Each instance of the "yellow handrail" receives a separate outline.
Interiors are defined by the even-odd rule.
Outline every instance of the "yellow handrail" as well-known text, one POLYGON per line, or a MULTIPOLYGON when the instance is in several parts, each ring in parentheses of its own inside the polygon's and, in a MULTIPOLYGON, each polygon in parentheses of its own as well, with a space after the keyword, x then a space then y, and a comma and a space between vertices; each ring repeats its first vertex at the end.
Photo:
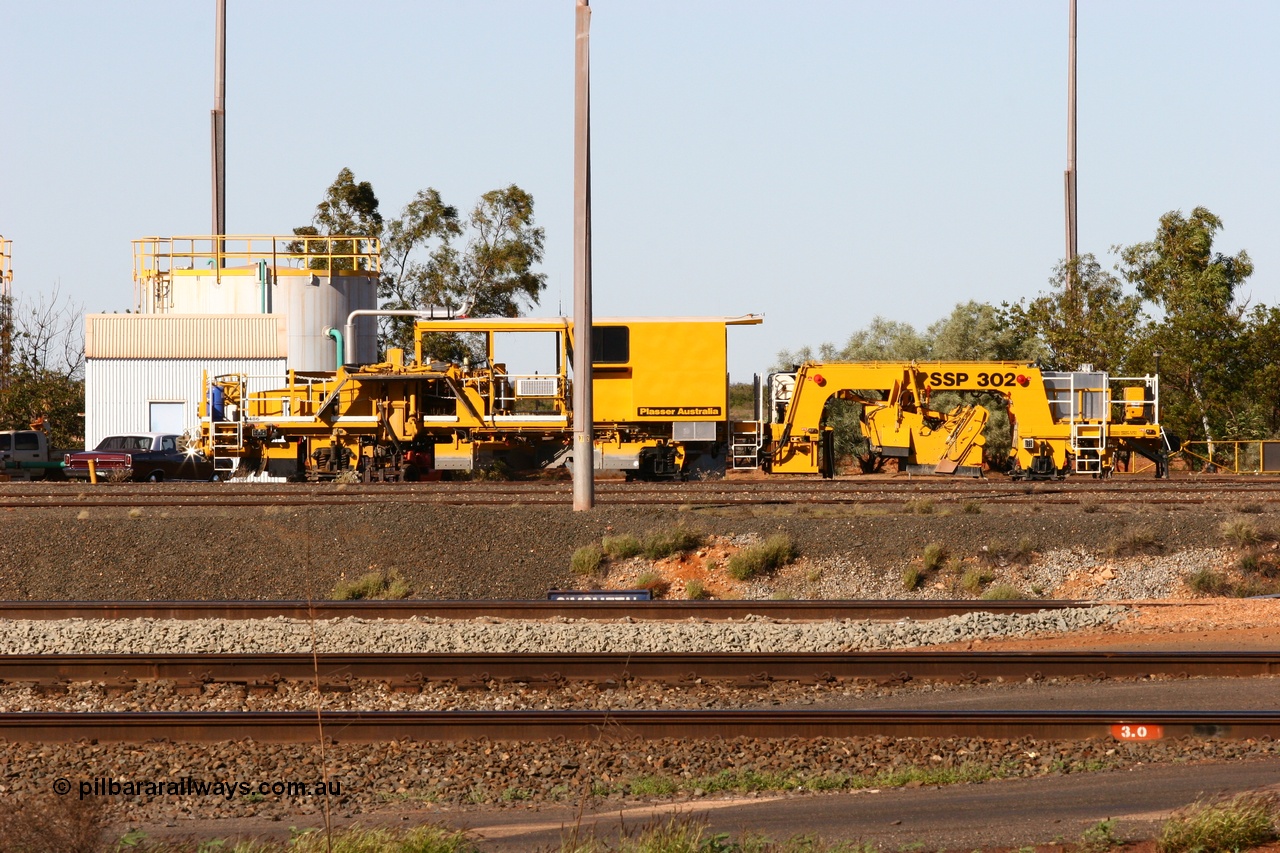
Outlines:
POLYGON ((1185 441, 1178 452, 1204 473, 1255 474, 1280 474, 1280 440, 1243 440, 1185 441))
POLYGON ((381 244, 377 237, 353 235, 306 236, 290 235, 189 235, 165 237, 145 237, 133 241, 134 281, 141 282, 173 271, 210 269, 220 271, 229 267, 250 267, 264 260, 273 268, 293 266, 302 269, 376 275, 380 272, 381 244))

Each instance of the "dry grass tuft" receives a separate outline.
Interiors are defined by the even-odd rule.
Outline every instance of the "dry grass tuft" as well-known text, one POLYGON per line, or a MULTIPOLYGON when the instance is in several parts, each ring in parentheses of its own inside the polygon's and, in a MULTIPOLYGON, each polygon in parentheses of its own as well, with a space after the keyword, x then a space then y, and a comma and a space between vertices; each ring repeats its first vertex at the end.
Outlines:
POLYGON ((412 591, 410 585, 396 569, 391 571, 381 570, 369 572, 350 582, 339 582, 334 589, 330 599, 339 601, 354 600, 398 600, 408 598, 412 591))
POLYGON ((703 544, 706 538, 704 534, 681 525, 667 530, 654 531, 647 535, 643 543, 643 553, 646 558, 653 560, 661 559, 676 554, 695 550, 703 544))
POLYGON ((938 543, 929 543, 924 548, 922 554, 922 562, 924 571, 929 572, 935 571, 943 567, 947 562, 950 556, 949 552, 945 545, 938 543))
POLYGON ((577 548, 571 556, 570 567, 573 574, 580 576, 591 576, 600 572, 605 560, 605 553, 601 546, 595 543, 577 548))
POLYGON ((642 574, 638 577, 635 583, 635 588, 648 590, 651 594, 653 598, 659 598, 664 595, 669 591, 671 585, 663 576, 656 572, 650 571, 642 574))
POLYGON ((774 570, 793 561, 798 554, 793 538, 787 534, 776 534, 771 536, 761 545, 742 551, 730 558, 725 571, 736 580, 746 580, 774 570))
POLYGON ((1214 802, 1198 802, 1175 813, 1163 826, 1157 840, 1157 849, 1162 853, 1228 853, 1255 847, 1277 838, 1275 823, 1279 816, 1276 794, 1245 793, 1226 801, 1214 802))

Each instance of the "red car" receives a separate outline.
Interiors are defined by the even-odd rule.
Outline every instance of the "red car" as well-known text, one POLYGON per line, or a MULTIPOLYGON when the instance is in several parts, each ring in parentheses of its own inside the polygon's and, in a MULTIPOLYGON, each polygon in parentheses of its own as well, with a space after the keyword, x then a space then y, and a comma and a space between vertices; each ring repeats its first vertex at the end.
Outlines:
POLYGON ((74 479, 89 479, 89 460, 94 460, 97 477, 116 481, 127 480, 146 482, 160 482, 166 480, 217 480, 212 463, 194 449, 182 450, 182 436, 168 433, 138 433, 106 437, 101 441, 95 450, 69 453, 64 456, 64 476, 74 479))

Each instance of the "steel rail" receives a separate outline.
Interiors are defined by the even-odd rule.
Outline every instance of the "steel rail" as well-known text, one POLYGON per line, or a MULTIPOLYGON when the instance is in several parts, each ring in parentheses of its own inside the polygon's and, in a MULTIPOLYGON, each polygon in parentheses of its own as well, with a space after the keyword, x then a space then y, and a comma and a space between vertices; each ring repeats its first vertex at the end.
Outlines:
POLYGON ((251 739, 257 742, 315 743, 320 722, 325 740, 349 743, 366 743, 408 739, 420 741, 506 740, 524 742, 559 738, 584 741, 675 738, 685 740, 733 738, 965 737, 999 738, 1152 740, 1157 738, 1242 739, 1280 736, 1280 712, 1088 711, 1031 712, 985 711, 946 712, 901 710, 879 711, 769 710, 343 712, 339 711, 237 712, 56 712, 0 713, 0 739, 18 743, 171 741, 207 743, 251 739))
MULTIPOLYGON (((599 481, 596 486, 604 491, 651 492, 679 490, 728 491, 754 491, 762 488, 823 491, 836 489, 889 490, 975 490, 1009 487, 1021 489, 1129 490, 1136 489, 1151 491, 1210 487, 1215 488, 1280 489, 1280 480, 1263 479, 1258 475, 1183 477, 1159 480, 1148 478, 1069 478, 1065 480, 1015 481, 999 475, 983 479, 968 478, 892 476, 885 478, 852 476, 824 479, 788 475, 784 477, 741 479, 733 477, 703 480, 652 482, 625 482, 620 479, 599 481)), ((158 487, 174 493, 185 489, 195 493, 232 490, 256 493, 284 494, 315 490, 356 493, 460 491, 487 492, 571 491, 568 480, 440 481, 341 484, 297 482, 250 483, 228 480, 216 483, 170 481, 160 485, 137 483, 100 483, 92 489, 116 491, 155 491, 158 487)), ((91 487, 83 481, 14 481, 0 484, 0 492, 26 494, 84 490, 91 487)))
POLYGON ((166 680, 185 685, 225 683, 272 687, 283 681, 315 681, 328 690, 364 681, 386 683, 398 688, 418 688, 432 682, 449 682, 461 686, 479 686, 490 682, 552 685, 573 681, 603 683, 648 680, 679 684, 730 679, 742 685, 761 685, 777 681, 812 683, 871 679, 882 683, 922 680, 978 683, 998 679, 1017 681, 1083 677, 1098 679, 1160 675, 1179 677, 1243 677, 1280 674, 1280 652, 1029 652, 909 651, 885 652, 787 653, 606 653, 317 654, 150 654, 0 655, 0 682, 63 685, 68 682, 95 682, 122 688, 146 680, 166 680))
MULTIPOLYGON (((985 503, 1014 505, 1031 504, 1073 505, 1086 501, 1095 504, 1200 504, 1223 501, 1225 491, 1242 500, 1270 504, 1280 502, 1280 488, 1231 490, 1216 486, 1197 488, 1137 488, 1091 489, 1083 487, 1021 488, 1005 486, 976 489, 920 489, 904 490, 856 488, 798 489, 780 486, 742 490, 675 487, 667 490, 600 490, 600 502, 616 506, 649 506, 682 505, 698 507, 807 504, 816 505, 900 505, 924 498, 953 504, 980 497, 985 503)), ((21 493, 0 490, 0 508, 29 509, 107 507, 161 507, 171 510, 189 507, 344 506, 378 503, 451 506, 562 506, 572 499, 567 490, 517 489, 491 490, 458 489, 425 491, 405 490, 389 485, 372 491, 339 491, 328 489, 256 492, 244 490, 228 491, 215 486, 198 492, 149 490, 21 493)))
POLYGON ((869 620, 930 619, 976 612, 1016 614, 1092 606, 1090 602, 1067 600, 1016 600, 1006 601, 938 600, 917 601, 828 599, 824 600, 706 600, 635 601, 617 600, 395 600, 316 601, 287 600, 211 601, 0 601, 0 619, 21 620, 104 619, 221 619, 236 620, 282 617, 306 620, 343 618, 388 619, 429 618, 460 619, 488 618, 544 620, 548 619, 727 620, 755 616, 783 620, 815 620, 846 619, 869 620))

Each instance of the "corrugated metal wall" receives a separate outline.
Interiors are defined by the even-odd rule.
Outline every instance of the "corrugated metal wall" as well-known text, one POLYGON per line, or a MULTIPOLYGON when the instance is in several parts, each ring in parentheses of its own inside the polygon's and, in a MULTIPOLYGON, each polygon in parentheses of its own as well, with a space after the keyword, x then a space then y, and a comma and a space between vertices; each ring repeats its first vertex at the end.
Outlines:
POLYGON ((108 435, 149 430, 150 402, 183 402, 185 406, 184 422, 186 430, 197 431, 203 374, 207 371, 209 376, 236 373, 257 377, 248 384, 250 393, 283 386, 286 378, 285 358, 87 358, 85 376, 86 447, 92 448, 108 435))
POLYGON ((153 359, 213 358, 227 359, 242 358, 281 358, 287 356, 286 319, 278 315, 143 315, 91 314, 85 317, 85 340, 86 358, 130 358, 153 359))

